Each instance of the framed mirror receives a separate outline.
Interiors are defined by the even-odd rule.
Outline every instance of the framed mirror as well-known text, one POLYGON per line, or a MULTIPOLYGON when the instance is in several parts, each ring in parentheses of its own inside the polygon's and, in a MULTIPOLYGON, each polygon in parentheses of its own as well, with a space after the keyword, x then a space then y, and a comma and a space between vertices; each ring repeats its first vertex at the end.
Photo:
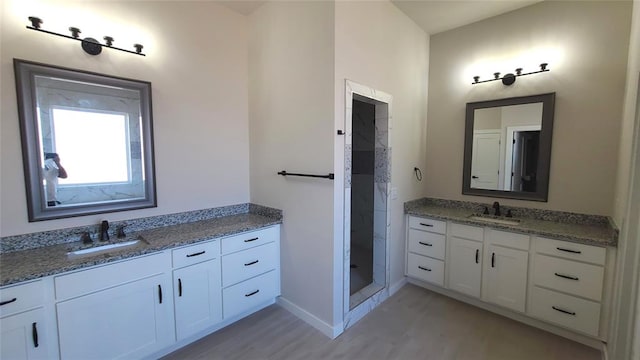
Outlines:
POLYGON ((146 208, 157 206, 154 171, 151 90, 151 83, 109 76, 14 59, 20 125, 29 222, 92 214, 146 208))
POLYGON ((548 201, 549 176, 555 97, 555 93, 536 95, 467 103, 466 108, 466 121, 463 178, 463 194, 539 201, 548 201))

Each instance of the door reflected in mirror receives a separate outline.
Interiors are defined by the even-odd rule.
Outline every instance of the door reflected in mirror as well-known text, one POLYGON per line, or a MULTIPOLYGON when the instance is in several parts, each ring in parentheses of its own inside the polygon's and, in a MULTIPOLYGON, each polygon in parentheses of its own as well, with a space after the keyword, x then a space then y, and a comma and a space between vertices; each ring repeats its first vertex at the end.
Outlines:
POLYGON ((546 201, 548 189, 548 177, 553 115, 554 93, 533 96, 486 101, 467 104, 467 116, 465 142, 465 163, 463 185, 463 194, 480 195, 546 201))
POLYGON ((18 60, 14 60, 18 88, 27 193, 30 221, 140 208, 155 206, 155 186, 153 178, 153 161, 150 83, 61 68, 18 60))

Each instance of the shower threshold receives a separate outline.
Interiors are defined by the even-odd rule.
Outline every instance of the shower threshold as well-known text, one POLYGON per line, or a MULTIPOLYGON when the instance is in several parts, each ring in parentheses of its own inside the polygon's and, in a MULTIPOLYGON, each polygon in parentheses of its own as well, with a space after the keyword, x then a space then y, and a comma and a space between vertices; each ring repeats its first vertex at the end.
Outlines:
POLYGON ((385 288, 384 286, 374 282, 365 287, 358 291, 350 295, 349 300, 349 309, 352 310, 360 304, 375 294, 385 288))

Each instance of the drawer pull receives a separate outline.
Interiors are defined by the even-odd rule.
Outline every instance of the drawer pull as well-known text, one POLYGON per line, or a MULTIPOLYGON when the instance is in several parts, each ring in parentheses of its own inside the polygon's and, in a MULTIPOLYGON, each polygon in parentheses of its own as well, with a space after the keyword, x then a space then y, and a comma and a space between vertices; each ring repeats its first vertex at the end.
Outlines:
POLYGON ((186 257, 193 257, 205 254, 206 252, 204 249, 203 251, 191 254, 187 254, 186 257))
POLYGON ((12 303, 18 300, 16 299, 18 298, 13 298, 13 299, 5 301, 0 302, 0 306, 12 303))
POLYGON ((572 280, 578 281, 580 279, 577 277, 557 273, 553 273, 555 274, 555 276, 567 279, 572 280))
POLYGON ((249 297, 254 295, 258 293, 259 293, 260 290, 258 290, 260 289, 256 290, 250 293, 246 294, 245 293, 245 297, 249 297))
POLYGON ((421 223, 423 222, 419 223, 420 225, 428 227, 432 227, 435 225, 431 224, 421 223))
POLYGON ((429 247, 433 246, 432 244, 423 242, 421 241, 419 241, 419 244, 426 246, 430 246, 429 247))
POLYGON ((479 262, 479 249, 476 249, 475 258, 475 263, 478 264, 479 262))
POLYGON ((161 285, 158 285, 158 292, 159 300, 159 304, 162 304, 162 290, 161 285))
POLYGON ((431 269, 420 266, 418 266, 419 269, 430 272, 432 271, 431 269))
POLYGON ((244 240, 245 243, 255 241, 259 239, 259 237, 257 237, 253 238, 244 240))
POLYGON ((250 266, 258 263, 259 261, 260 260, 256 260, 248 263, 245 263, 244 266, 250 266))
POLYGON ((552 306, 553 309, 559 312, 561 312, 570 315, 574 316, 577 314, 574 312, 569 311, 556 307, 557 306, 552 306))
POLYGON ((566 249, 567 248, 556 247, 557 250, 565 252, 577 254, 581 254, 582 252, 578 250, 566 249))
POLYGON ((495 268, 495 252, 492 253, 491 262, 491 267, 494 268, 495 268))
POLYGON ((182 295, 182 283, 180 277, 178 280, 178 289, 179 297, 183 296, 182 295))
POLYGON ((39 345, 38 338, 37 323, 35 322, 33 322, 32 327, 32 335, 34 347, 37 348, 39 345))

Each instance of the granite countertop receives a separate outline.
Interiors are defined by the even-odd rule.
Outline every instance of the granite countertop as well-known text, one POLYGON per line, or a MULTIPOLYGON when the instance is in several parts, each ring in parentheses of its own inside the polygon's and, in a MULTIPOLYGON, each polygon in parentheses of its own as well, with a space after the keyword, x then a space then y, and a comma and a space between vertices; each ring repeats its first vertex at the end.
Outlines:
POLYGON ((282 223, 281 219, 250 213, 246 213, 175 225, 167 226, 130 233, 126 238, 107 242, 95 241, 91 246, 99 246, 138 239, 139 243, 135 245, 90 255, 85 255, 72 258, 67 257, 67 252, 89 247, 79 242, 74 242, 0 254, 0 287, 16 283, 115 261, 152 253, 176 247, 195 243, 206 240, 228 236, 269 226, 282 223))
POLYGON ((448 220, 456 223, 487 227, 514 232, 544 236, 555 239, 603 247, 611 246, 616 247, 618 231, 611 221, 605 217, 560 212, 514 208, 514 219, 520 220, 519 225, 500 224, 487 221, 470 219, 469 216, 481 213, 486 204, 479 204, 433 199, 422 199, 405 203, 405 210, 406 214, 442 220, 448 220))

